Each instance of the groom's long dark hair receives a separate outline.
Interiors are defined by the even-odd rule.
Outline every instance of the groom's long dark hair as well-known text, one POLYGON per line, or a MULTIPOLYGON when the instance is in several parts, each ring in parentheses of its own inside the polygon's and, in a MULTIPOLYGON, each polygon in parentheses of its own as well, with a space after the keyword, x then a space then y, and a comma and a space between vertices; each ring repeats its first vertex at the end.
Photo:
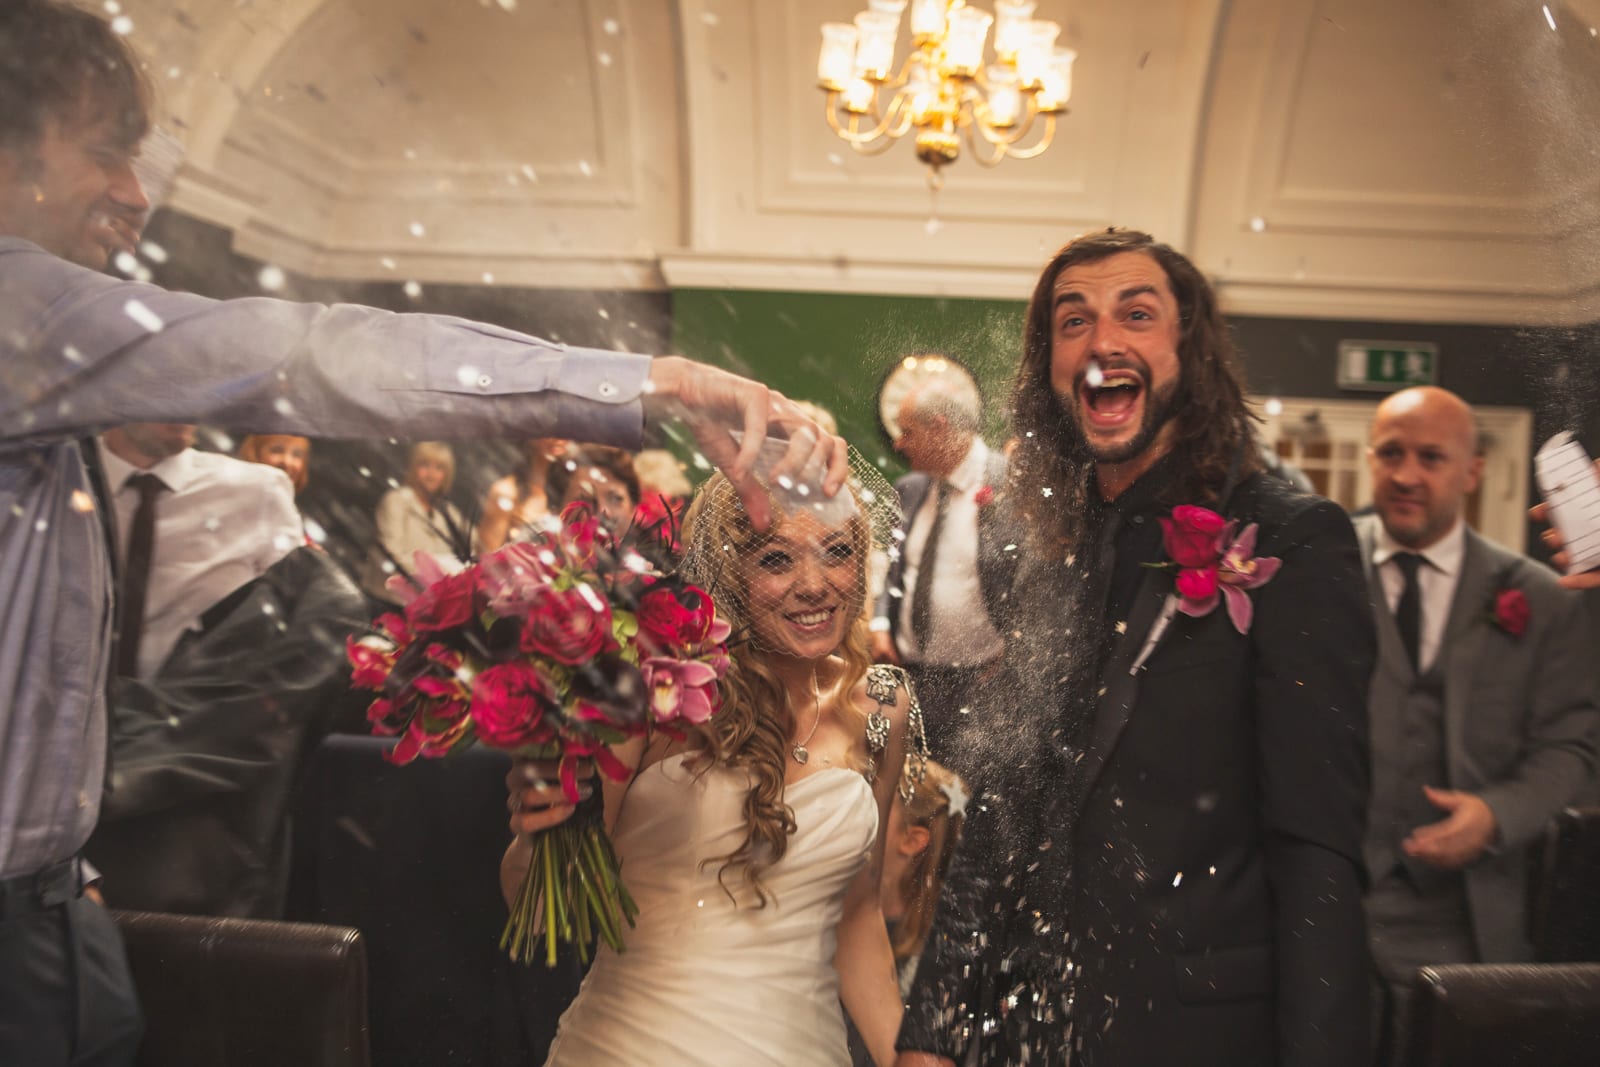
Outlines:
POLYGON ((1148 255, 1164 269, 1180 312, 1179 381, 1169 409, 1176 430, 1170 454, 1173 472, 1168 503, 1214 504, 1235 463, 1240 477, 1261 466, 1254 444, 1254 415, 1246 405, 1244 382, 1231 338, 1209 283, 1186 257, 1142 231, 1109 229, 1077 238, 1061 249, 1043 270, 1027 310, 1023 358, 1013 394, 1014 432, 1020 441, 1011 467, 1014 493, 1040 536, 1069 543, 1077 541, 1092 482, 1094 462, 1080 427, 1051 384, 1053 297, 1057 278, 1065 269, 1130 251, 1148 255))

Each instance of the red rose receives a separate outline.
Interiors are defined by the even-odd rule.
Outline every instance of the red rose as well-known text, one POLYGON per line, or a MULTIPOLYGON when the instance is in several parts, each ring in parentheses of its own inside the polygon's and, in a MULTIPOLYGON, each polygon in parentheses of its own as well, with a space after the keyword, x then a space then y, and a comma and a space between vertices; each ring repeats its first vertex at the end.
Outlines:
POLYGON ((575 665, 585 663, 601 652, 614 646, 610 608, 602 596, 582 586, 558 592, 548 587, 530 603, 522 631, 520 647, 525 652, 544 656, 561 663, 575 665))
POLYGON ((470 706, 470 714, 479 738, 493 747, 510 749, 527 745, 548 743, 555 736, 554 726, 545 719, 557 710, 557 693, 551 680, 535 666, 521 661, 514 661, 490 667, 478 674, 474 682, 470 706))
POLYGON ((477 576, 471 568, 456 574, 446 576, 430 585, 405 608, 405 618, 411 629, 420 632, 443 630, 466 623, 473 615, 477 576))
POLYGON ((1215 565, 1223 552, 1222 542, 1230 526, 1228 520, 1211 510, 1190 505, 1181 505, 1174 508, 1170 519, 1161 518, 1166 550, 1170 558, 1181 568, 1203 568, 1215 565))
POLYGON ((1497 624, 1509 634, 1515 637, 1522 637, 1531 618, 1531 610, 1525 594, 1517 589, 1505 589, 1497 594, 1494 605, 1494 617, 1497 624))
POLYGON ((974 502, 978 508, 982 508, 992 504, 995 498, 995 491, 992 486, 986 485, 978 489, 974 495, 974 502))
POLYGON ((602 529, 600 521, 589 504, 583 501, 576 501, 563 508, 560 519, 559 541, 570 564, 581 570, 591 570, 598 564, 597 545, 602 537, 602 529))
POLYGON ((1190 601, 1204 602, 1216 596, 1218 592, 1218 575, 1215 567, 1180 570, 1175 582, 1176 591, 1182 597, 1190 601))
POLYGON ((351 635, 347 640, 347 656, 352 666, 351 682, 354 687, 376 690, 382 689, 394 664, 393 652, 379 646, 374 638, 358 639, 351 635))
POLYGON ((637 614, 640 634, 646 643, 658 648, 686 646, 697 646, 707 637, 714 617, 713 604, 710 597, 697 587, 687 586, 678 591, 663 587, 653 588, 641 598, 637 614))

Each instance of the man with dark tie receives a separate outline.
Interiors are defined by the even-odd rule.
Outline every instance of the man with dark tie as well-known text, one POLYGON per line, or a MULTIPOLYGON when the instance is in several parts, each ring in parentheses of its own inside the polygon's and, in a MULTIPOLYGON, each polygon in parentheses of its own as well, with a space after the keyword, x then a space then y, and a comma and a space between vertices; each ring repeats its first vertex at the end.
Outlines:
POLYGON ((931 749, 942 758, 959 760, 948 744, 970 706, 973 687, 995 672, 1005 645, 997 619, 1006 590, 1005 559, 993 498, 1006 479, 1005 455, 989 448, 979 435, 982 409, 977 395, 936 378, 919 386, 905 398, 898 413, 899 436, 895 444, 913 469, 896 483, 905 516, 873 622, 873 653, 878 661, 903 664, 911 674, 922 708, 931 749))
POLYGON ((1402 1033, 1415 969, 1440 963, 1520 961, 1532 957, 1524 931, 1526 850, 1556 812, 1576 799, 1594 771, 1599 720, 1584 610, 1577 596, 1558 587, 1556 576, 1539 563, 1491 544, 1465 526, 1464 499, 1477 487, 1482 467, 1471 408, 1449 391, 1426 386, 1397 393, 1381 403, 1371 429, 1369 452, 1376 512, 1356 520, 1377 623, 1380 653, 1369 696, 1373 787, 1364 852, 1372 880, 1366 907, 1385 1042, 1402 1033))
POLYGON ((205 612, 239 587, 256 578, 305 541, 288 476, 273 468, 195 449, 195 425, 183 423, 137 423, 109 429, 101 436, 101 459, 112 498, 119 538, 120 584, 117 676, 153 679, 184 633, 197 627, 205 612))

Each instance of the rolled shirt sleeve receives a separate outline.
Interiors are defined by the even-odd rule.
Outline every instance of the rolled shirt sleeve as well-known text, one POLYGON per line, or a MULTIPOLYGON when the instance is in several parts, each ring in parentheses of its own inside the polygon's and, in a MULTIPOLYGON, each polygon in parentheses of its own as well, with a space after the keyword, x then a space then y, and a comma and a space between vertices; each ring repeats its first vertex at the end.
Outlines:
POLYGON ((144 421, 202 421, 244 430, 330 437, 388 436, 557 436, 637 448, 643 430, 642 396, 649 373, 650 357, 568 346, 493 326, 448 316, 396 313, 352 305, 324 305, 255 298, 221 301, 109 277, 72 265, 16 238, 0 238, 0 438, 50 441, 121 423, 144 421))

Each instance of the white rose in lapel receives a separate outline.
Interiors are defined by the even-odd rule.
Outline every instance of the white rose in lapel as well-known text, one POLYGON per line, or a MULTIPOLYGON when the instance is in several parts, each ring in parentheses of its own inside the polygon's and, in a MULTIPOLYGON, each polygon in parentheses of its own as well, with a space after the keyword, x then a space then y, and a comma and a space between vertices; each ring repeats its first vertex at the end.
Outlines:
POLYGON ((1277 573, 1282 561, 1278 558, 1254 556, 1258 527, 1252 522, 1235 536, 1238 524, 1208 509, 1189 505, 1174 508, 1171 518, 1161 518, 1165 546, 1171 561, 1157 566, 1176 569, 1176 610, 1193 617, 1202 617, 1214 610, 1219 602, 1226 601, 1229 618, 1238 633, 1247 634, 1253 619, 1253 606, 1247 592, 1268 583, 1277 573))

